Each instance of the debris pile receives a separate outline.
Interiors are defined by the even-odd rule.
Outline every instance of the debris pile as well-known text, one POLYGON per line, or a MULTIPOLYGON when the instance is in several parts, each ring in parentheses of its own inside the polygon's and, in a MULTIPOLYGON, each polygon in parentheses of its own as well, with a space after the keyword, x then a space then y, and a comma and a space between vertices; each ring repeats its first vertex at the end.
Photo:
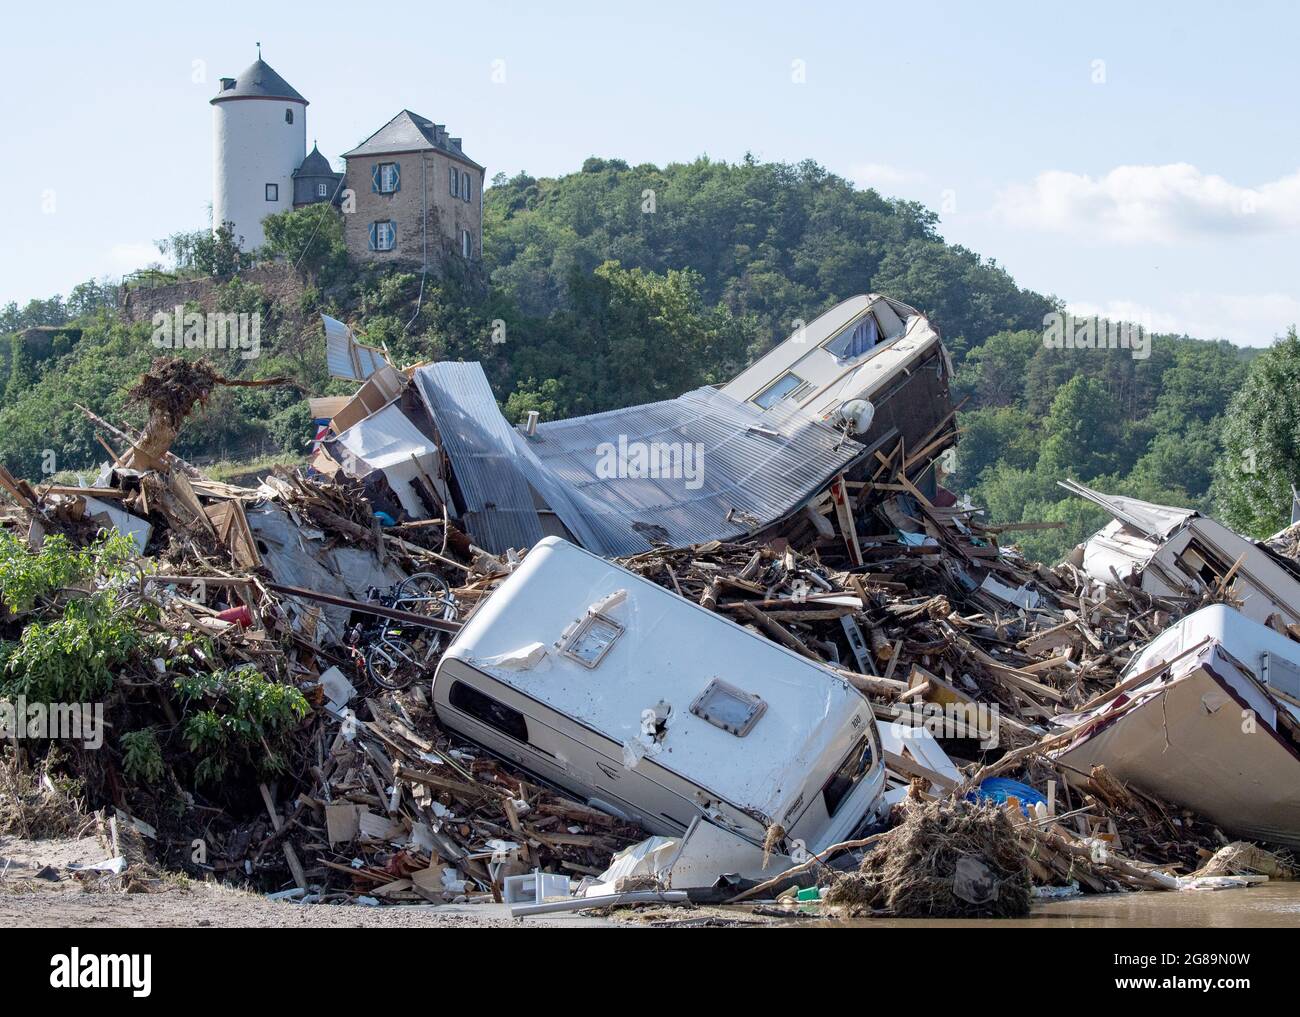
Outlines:
POLYGON ((850 914, 879 911, 898 917, 1019 917, 1028 914, 1032 898, 1029 871, 1030 856, 1001 807, 995 805, 946 800, 908 803, 900 823, 884 835, 864 858, 858 872, 836 876, 825 898, 828 903, 846 905, 850 914))
MULTIPOLYGON (((1037 888, 1180 889, 1219 875, 1230 834, 1300 847, 1294 764, 1300 735, 1300 567, 1190 512, 1070 488, 1108 508, 1117 521, 1056 567, 1028 561, 1006 541, 1033 523, 994 527, 943 487, 943 457, 959 437, 942 346, 914 310, 873 295, 817 335, 859 337, 811 368, 789 344, 742 402, 723 389, 579 420, 507 425, 477 364, 396 366, 327 321, 330 363, 361 386, 353 397, 311 400, 320 430, 308 468, 275 470, 255 488, 216 483, 170 450, 188 415, 224 379, 204 363, 162 357, 132 391, 147 419, 139 432, 87 413, 109 458, 92 482, 29 484, 0 467, 3 642, 0 698, 105 704, 106 753, 55 737, 92 808, 113 807, 162 863, 242 881, 301 902, 503 901, 532 877, 533 908, 569 907, 542 892, 587 877, 596 899, 683 901, 682 886, 751 902, 810 878, 847 907, 905 915, 1023 914, 1037 888), (835 690, 852 739, 817 743, 779 808, 748 784, 749 805, 722 799, 705 771, 758 750, 766 710, 788 735, 790 720, 722 663, 674 704, 641 687, 591 773, 543 781, 467 721, 452 735, 433 677, 472 617, 500 619, 509 598, 491 599, 558 535, 599 557, 600 582, 658 586, 694 604, 680 630, 729 647, 742 626, 835 690), (727 751, 694 757, 693 783, 639 827, 599 787, 628 773, 682 777, 665 763, 688 712, 727 751), (627 452, 622 426, 704 448, 696 471, 646 473, 637 459, 597 468, 602 449, 627 452), (1176 744, 1196 746, 1182 785, 1129 749, 1156 745, 1149 719, 1192 690, 1207 708, 1180 713, 1176 744), (808 375, 820 415, 766 395, 794 366, 808 375), (1266 808, 1236 791, 1217 760, 1241 757, 1271 797, 1266 808), (812 851, 789 834, 814 805, 841 841, 812 851), (1246 700, 1267 735, 1244 751, 1229 735, 1246 700), (836 805, 871 783, 880 798, 831 821, 836 805), (636 887, 610 857, 634 845, 636 887), (857 873, 837 876, 827 863, 845 854, 857 873)), ((518 640, 478 663, 521 674, 563 656, 577 717, 605 656, 677 649, 672 631, 615 643, 637 618, 617 614, 624 587, 589 597, 555 629, 524 615, 518 640)), ((528 745, 522 710, 487 702, 468 715, 528 745)), ((39 735, 12 758, 26 795, 48 736, 39 735)), ((1294 865, 1262 851, 1244 877, 1285 878, 1294 865)))

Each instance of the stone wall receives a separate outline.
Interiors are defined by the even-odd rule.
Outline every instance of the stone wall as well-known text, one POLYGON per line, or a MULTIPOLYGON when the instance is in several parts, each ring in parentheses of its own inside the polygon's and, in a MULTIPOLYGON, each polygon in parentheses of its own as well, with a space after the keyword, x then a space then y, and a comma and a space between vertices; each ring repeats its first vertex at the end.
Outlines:
MULTIPOLYGON (((161 311, 170 312, 193 301, 205 312, 217 310, 216 297, 219 287, 232 277, 188 280, 156 287, 124 288, 121 300, 121 314, 129 322, 151 321, 154 314, 161 311)), ((294 312, 304 291, 303 278, 286 262, 270 262, 239 273, 238 277, 245 282, 258 284, 281 313, 288 315, 294 312)))

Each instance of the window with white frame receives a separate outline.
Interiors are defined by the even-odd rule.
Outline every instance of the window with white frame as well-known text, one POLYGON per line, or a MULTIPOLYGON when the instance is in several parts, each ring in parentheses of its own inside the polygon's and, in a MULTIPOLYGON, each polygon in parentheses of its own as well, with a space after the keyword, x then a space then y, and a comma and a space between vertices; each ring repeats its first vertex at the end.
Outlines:
POLYGON ((327 183, 322 182, 317 183, 317 197, 322 198, 328 197, 329 192, 327 183))
POLYGON ((267 183, 265 186, 265 200, 269 202, 278 202, 278 184, 272 183, 267 183))
POLYGON ((472 244, 471 235, 468 230, 461 230, 461 238, 462 254, 464 258, 468 259, 472 257, 472 244))
POLYGON ((461 175, 462 183, 462 191, 461 196, 464 201, 469 202, 471 199, 471 177, 470 173, 466 171, 462 171, 461 175))
POLYGON ((460 173, 459 169, 455 167, 451 167, 449 173, 449 193, 453 196, 459 197, 461 188, 460 179, 460 173))
POLYGON ((389 251, 394 249, 396 232, 394 222, 390 221, 379 221, 372 224, 370 231, 370 246, 372 250, 381 251, 389 251))
POLYGON ((380 163, 379 168, 379 193, 393 193, 398 190, 400 177, 397 163, 380 163))

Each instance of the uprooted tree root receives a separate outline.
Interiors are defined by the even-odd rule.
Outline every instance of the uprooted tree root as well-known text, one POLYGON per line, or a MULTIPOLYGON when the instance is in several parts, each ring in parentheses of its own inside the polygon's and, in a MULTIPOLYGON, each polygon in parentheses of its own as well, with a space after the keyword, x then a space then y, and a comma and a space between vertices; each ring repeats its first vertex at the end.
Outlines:
POLYGON ((150 467, 161 463, 182 425, 197 404, 202 406, 216 386, 259 387, 296 383, 282 377, 249 380, 223 377, 205 360, 191 360, 174 356, 157 357, 128 394, 129 401, 148 409, 148 420, 141 438, 125 456, 125 465, 150 467))
POLYGON ((902 823, 884 836, 864 859, 858 872, 836 875, 825 900, 829 903, 844 905, 851 914, 883 911, 899 917, 1016 917, 1028 914, 1032 898, 1026 850, 1001 807, 989 804, 979 805, 964 801, 907 802, 902 823))

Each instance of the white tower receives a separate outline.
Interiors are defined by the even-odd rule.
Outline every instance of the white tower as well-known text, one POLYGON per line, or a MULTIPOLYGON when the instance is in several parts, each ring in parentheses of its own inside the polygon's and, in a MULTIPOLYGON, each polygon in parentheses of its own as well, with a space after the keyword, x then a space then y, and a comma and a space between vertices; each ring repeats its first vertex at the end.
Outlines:
POLYGON ((211 100, 214 113, 214 159, 213 230, 228 220, 234 223, 234 236, 244 250, 256 248, 264 242, 263 217, 293 208, 293 173, 305 159, 305 117, 307 101, 259 57, 257 61, 236 78, 221 78, 221 92, 211 100))

